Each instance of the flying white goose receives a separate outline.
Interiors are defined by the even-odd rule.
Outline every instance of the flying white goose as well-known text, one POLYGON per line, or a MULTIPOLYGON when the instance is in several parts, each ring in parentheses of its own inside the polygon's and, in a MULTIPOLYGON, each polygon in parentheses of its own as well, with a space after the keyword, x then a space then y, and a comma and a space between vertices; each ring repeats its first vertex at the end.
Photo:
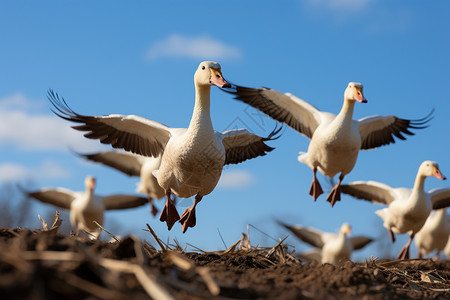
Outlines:
MULTIPOLYGON (((416 247, 418 251, 418 257, 421 258, 431 252, 437 249, 436 259, 439 259, 440 253, 445 247, 449 238, 450 232, 450 217, 447 215, 446 208, 443 208, 432 212, 421 229, 416 235, 414 240, 416 247)), ((440 190, 446 190, 440 192, 446 192, 450 198, 450 189, 437 189, 440 190)), ((434 190, 429 193, 433 194, 434 190)))
POLYGON ((356 198, 367 200, 373 203, 388 205, 388 207, 375 212, 384 222, 384 226, 388 231, 393 242, 395 241, 395 237, 394 233, 401 234, 409 232, 410 236, 408 243, 403 248, 397 257, 401 259, 409 258, 409 247, 416 233, 422 228, 432 209, 438 209, 450 206, 450 202, 449 189, 438 189, 428 192, 424 192, 424 184, 426 177, 433 176, 442 180, 446 179, 440 172, 438 164, 432 161, 424 161, 420 166, 412 189, 404 188, 393 188, 385 184, 373 181, 356 181, 340 187, 341 192, 348 194, 356 198))
POLYGON ((361 249, 371 242, 373 239, 363 236, 358 236, 350 238, 348 236, 351 232, 351 228, 349 224, 345 223, 341 226, 338 235, 321 231, 313 228, 309 228, 297 225, 295 226, 291 226, 281 223, 286 228, 301 240, 317 248, 304 254, 316 261, 320 257, 322 263, 339 264, 345 259, 350 259, 351 253, 355 250, 361 249))
POLYGON ((300 152, 299 161, 309 166, 313 171, 313 180, 309 192, 315 201, 323 191, 319 182, 316 177, 317 169, 325 176, 333 177, 340 172, 339 180, 330 193, 327 199, 333 207, 335 202, 340 200, 340 193, 338 188, 344 178, 354 167, 359 151, 372 149, 395 142, 394 137, 404 140, 402 133, 412 135, 409 128, 418 129, 425 128, 425 124, 430 120, 433 112, 424 118, 417 120, 400 119, 394 116, 372 116, 357 120, 352 119, 355 102, 366 103, 367 101, 363 94, 363 85, 355 82, 349 82, 344 94, 344 102, 339 115, 321 111, 305 101, 289 93, 284 94, 278 91, 266 88, 258 89, 235 86, 231 89, 223 89, 229 93, 234 94, 236 99, 248 104, 278 121, 285 123, 311 140, 307 153, 300 152))
POLYGON ((57 94, 50 90, 48 98, 57 110, 56 114, 64 119, 83 124, 72 128, 82 131, 87 131, 85 137, 93 139, 99 139, 101 143, 110 144, 115 148, 121 148, 141 155, 154 157, 162 154, 161 164, 158 171, 153 172, 159 184, 166 192, 166 203, 160 217, 160 221, 166 221, 169 231, 177 220, 181 222, 183 232, 196 225, 195 208, 203 197, 213 191, 221 175, 223 166, 229 164, 236 164, 255 157, 262 156, 274 149, 263 142, 274 139, 280 129, 276 129, 265 138, 252 134, 245 129, 231 130, 222 133, 214 130, 212 124, 210 116, 210 92, 211 86, 228 87, 229 83, 223 78, 220 65, 215 62, 205 61, 200 64, 194 76, 195 92, 195 102, 193 114, 188 128, 170 128, 160 123, 137 116, 131 115, 86 116, 75 113, 57 94), (173 201, 170 197, 173 192, 178 197, 187 198, 195 195, 194 203, 190 208, 186 209, 180 218, 173 201))
POLYGON ((159 169, 161 162, 161 154, 157 157, 148 157, 126 152, 105 151, 97 153, 85 154, 76 153, 80 156, 86 159, 103 164, 118 170, 130 176, 139 176, 142 180, 138 183, 136 191, 139 193, 146 194, 151 207, 151 212, 155 217, 158 211, 153 202, 154 199, 159 199, 164 197, 165 193, 164 189, 160 187, 155 177, 152 172, 159 169))
POLYGON ((94 177, 88 175, 85 180, 86 191, 82 192, 75 192, 65 188, 58 188, 54 189, 46 188, 32 192, 27 192, 27 195, 36 199, 42 202, 48 203, 57 206, 61 208, 70 210, 70 221, 73 227, 76 228, 77 234, 80 229, 88 232, 98 238, 100 231, 98 227, 92 222, 95 221, 101 225, 103 224, 103 215, 105 210, 115 210, 120 209, 133 208, 144 205, 148 202, 146 198, 133 195, 114 195, 103 197, 94 194, 94 190, 96 182, 94 177))

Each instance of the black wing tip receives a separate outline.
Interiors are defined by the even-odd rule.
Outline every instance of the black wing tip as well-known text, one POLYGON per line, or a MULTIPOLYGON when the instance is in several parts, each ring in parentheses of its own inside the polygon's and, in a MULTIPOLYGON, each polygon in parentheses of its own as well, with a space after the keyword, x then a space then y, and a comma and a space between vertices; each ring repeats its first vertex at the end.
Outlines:
POLYGON ((88 159, 89 159, 97 154, 98 153, 82 153, 72 149, 70 149, 70 151, 72 154, 77 156, 81 158, 88 159))
POLYGON ((283 123, 277 122, 274 128, 270 134, 266 137, 261 140, 266 141, 270 141, 275 140, 279 138, 280 138, 284 131, 282 133, 281 130, 285 129, 285 127, 283 123))
POLYGON ((409 127, 417 129, 423 129, 429 127, 429 125, 428 123, 433 119, 434 119, 435 108, 432 108, 430 112, 424 117, 419 119, 415 119, 409 120, 409 127))
POLYGON ((59 117, 69 121, 74 121, 79 115, 72 110, 65 100, 64 97, 60 97, 60 95, 56 92, 53 89, 49 88, 47 94, 47 98, 53 106, 55 108, 50 110, 57 115, 59 117))
POLYGON ((259 88, 255 88, 237 85, 237 84, 230 83, 230 87, 220 88, 223 91, 227 93, 235 95, 234 99, 241 100, 239 97, 242 96, 242 93, 254 92, 258 92, 258 93, 263 90, 271 90, 271 88, 265 87, 259 88))

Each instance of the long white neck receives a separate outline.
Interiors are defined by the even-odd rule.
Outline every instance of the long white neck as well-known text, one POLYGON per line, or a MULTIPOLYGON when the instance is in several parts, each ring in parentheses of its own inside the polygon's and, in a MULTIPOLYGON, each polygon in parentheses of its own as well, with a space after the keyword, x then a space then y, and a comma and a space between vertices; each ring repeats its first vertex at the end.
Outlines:
POLYGON ((210 115, 210 94, 211 86, 200 86, 195 83, 195 102, 193 114, 189 126, 189 130, 200 131, 213 131, 213 128, 210 115))
POLYGON ((353 118, 353 113, 355 102, 356 101, 349 100, 345 98, 344 101, 343 105, 340 112, 339 113, 336 118, 335 121, 351 126, 353 118))
POLYGON ((94 189, 87 187, 86 188, 85 193, 86 197, 84 199, 84 204, 87 205, 94 199, 94 189))
POLYGON ((424 183, 427 176, 424 175, 420 172, 418 172, 418 174, 416 176, 415 182, 413 187, 413 191, 422 192, 424 191, 424 183))
POLYGON ((338 236, 339 243, 340 242, 344 243, 347 237, 347 235, 345 231, 341 230, 340 230, 338 236))

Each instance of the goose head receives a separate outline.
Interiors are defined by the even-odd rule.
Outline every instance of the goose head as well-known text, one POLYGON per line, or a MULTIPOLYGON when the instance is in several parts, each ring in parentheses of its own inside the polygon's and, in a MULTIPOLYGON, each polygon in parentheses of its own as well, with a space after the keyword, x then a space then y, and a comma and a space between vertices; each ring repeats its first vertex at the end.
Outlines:
POLYGON ((345 91, 344 96, 345 100, 356 101, 357 101, 361 103, 367 103, 367 99, 364 97, 363 92, 363 86, 361 83, 353 82, 349 82, 349 83, 345 91))
POLYGON ((90 191, 91 193, 94 190, 96 182, 95 178, 92 176, 87 176, 85 180, 85 184, 86 190, 90 191))
POLYGON ((348 223, 344 223, 341 227, 339 231, 339 235, 343 235, 346 236, 351 234, 351 227, 348 223))
POLYGON ((446 180, 446 178, 440 171, 439 166, 436 162, 432 161, 424 161, 419 168, 419 174, 426 177, 431 176, 435 177, 442 180, 446 180))
POLYGON ((194 81, 196 85, 203 86, 208 86, 215 85, 222 88, 232 87, 223 77, 221 71, 221 67, 219 63, 210 61, 203 61, 199 66, 194 76, 194 81))

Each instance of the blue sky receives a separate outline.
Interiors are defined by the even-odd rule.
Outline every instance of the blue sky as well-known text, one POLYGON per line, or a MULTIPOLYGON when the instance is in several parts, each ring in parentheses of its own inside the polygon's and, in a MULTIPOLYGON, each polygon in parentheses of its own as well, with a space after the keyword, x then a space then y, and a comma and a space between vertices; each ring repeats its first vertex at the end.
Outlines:
MULTIPOLYGON (((342 105, 344 89, 349 81, 362 81, 368 104, 356 104, 355 119, 377 114, 413 118, 423 117, 434 107, 436 112, 430 126, 404 142, 361 153, 354 169, 345 179, 346 183, 357 180, 377 180, 396 187, 411 187, 420 163, 427 159, 437 161, 444 175, 450 175, 449 139, 450 51, 450 1, 307 0, 303 1, 230 1, 224 2, 182 1, 135 1, 131 4, 117 1, 1 1, 0 7, 0 182, 31 182, 30 188, 63 186, 75 190, 82 190, 84 177, 89 173, 97 177, 97 193, 105 195, 115 193, 134 193, 136 180, 106 167, 86 162, 74 156, 69 149, 87 153, 110 148, 88 140, 51 112, 45 93, 49 87, 61 94, 73 109, 81 114, 102 115, 114 113, 139 115, 175 127, 185 127, 189 124, 194 102, 193 74, 201 60, 214 60, 221 63, 224 77, 231 82, 252 87, 264 86, 292 93, 323 110, 337 113, 342 105)), ((322 195, 315 204, 308 193, 313 171, 297 162, 298 151, 307 151, 309 140, 287 127, 281 138, 269 143, 277 149, 263 157, 225 168, 220 185, 198 205, 196 226, 183 235, 178 224, 169 233, 164 225, 148 214, 148 207, 122 212, 107 213, 105 227, 110 221, 120 225, 118 234, 133 233, 150 240, 148 233, 141 231, 148 222, 163 240, 176 238, 181 244, 189 243, 206 250, 223 249, 218 229, 228 245, 239 239, 249 223, 276 238, 288 234, 273 221, 279 219, 332 232, 337 230, 343 222, 350 222, 355 235, 364 234, 379 239, 378 243, 354 255, 355 259, 379 255, 379 248, 388 236, 374 210, 383 207, 345 197, 332 209, 322 195)), ((274 122, 213 87, 211 113, 215 130, 245 127, 260 135, 268 134, 274 126, 274 122)), ((254 244, 273 245, 274 241, 251 229, 251 239, 254 244)), ((426 190, 449 184, 430 177, 426 182, 426 190)), ((287 241, 301 251, 308 248, 291 237, 287 241)), ((396 253, 406 241, 406 236, 396 242, 392 253, 396 253)), ((180 201, 179 213, 192 203, 192 199, 180 201)), ((325 177, 318 175, 326 191, 331 189, 325 177)), ((36 214, 47 206, 35 205, 36 214)))

